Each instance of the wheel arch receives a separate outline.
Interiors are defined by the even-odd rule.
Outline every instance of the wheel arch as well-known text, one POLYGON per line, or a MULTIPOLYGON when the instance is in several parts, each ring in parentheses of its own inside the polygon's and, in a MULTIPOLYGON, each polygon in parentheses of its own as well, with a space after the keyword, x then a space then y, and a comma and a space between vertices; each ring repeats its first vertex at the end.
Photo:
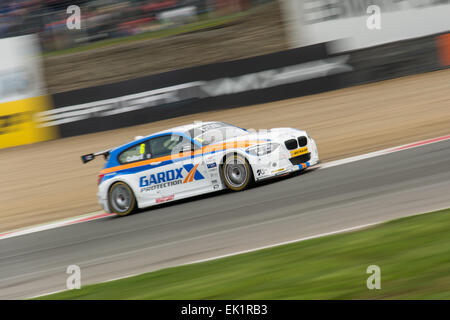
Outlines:
MULTIPOLYGON (((130 189, 133 195, 135 202, 136 208, 134 209, 140 208, 139 205, 140 200, 139 197, 136 196, 136 192, 133 187, 131 183, 125 179, 120 178, 118 179, 112 179, 112 180, 106 187, 105 185, 106 195, 106 202, 109 207, 110 207, 110 201, 109 197, 110 195, 110 191, 113 186, 118 183, 123 183, 127 185, 130 189)), ((111 212, 111 208, 109 208, 110 210, 111 212)))
POLYGON ((223 177, 222 176, 222 167, 226 158, 227 157, 231 155, 236 155, 234 154, 241 155, 246 160, 252 172, 252 178, 253 182, 256 182, 256 173, 249 159, 248 154, 247 154, 241 150, 237 149, 233 149, 235 150, 229 150, 223 154, 224 155, 220 158, 219 169, 222 181, 225 178, 223 177))

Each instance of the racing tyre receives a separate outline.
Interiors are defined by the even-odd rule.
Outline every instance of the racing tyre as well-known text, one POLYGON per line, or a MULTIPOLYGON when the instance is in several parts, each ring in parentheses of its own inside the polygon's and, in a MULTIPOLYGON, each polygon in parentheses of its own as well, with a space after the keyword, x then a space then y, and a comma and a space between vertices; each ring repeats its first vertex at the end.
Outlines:
POLYGON ((114 213, 118 215, 123 216, 127 215, 133 212, 136 208, 136 200, 134 195, 130 187, 126 183, 122 182, 115 182, 111 187, 108 194, 108 202, 110 210, 114 213))
POLYGON ((252 170, 247 160, 243 156, 236 154, 229 156, 227 156, 223 164, 222 169, 223 179, 226 186, 230 189, 234 191, 240 191, 244 189, 250 185, 253 181, 253 175, 252 170))

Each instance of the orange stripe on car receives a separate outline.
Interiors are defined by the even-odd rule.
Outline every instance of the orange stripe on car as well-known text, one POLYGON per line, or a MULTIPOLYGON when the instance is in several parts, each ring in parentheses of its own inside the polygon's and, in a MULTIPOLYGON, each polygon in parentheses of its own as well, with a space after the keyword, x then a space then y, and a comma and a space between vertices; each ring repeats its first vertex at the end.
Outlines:
POLYGON ((118 171, 137 167, 150 164, 157 162, 161 162, 181 158, 188 157, 193 155, 197 155, 220 151, 232 148, 246 148, 250 146, 258 144, 268 142, 264 140, 265 141, 238 141, 222 143, 217 144, 209 146, 202 147, 201 149, 194 152, 187 152, 171 155, 155 158, 117 166, 109 168, 103 169, 99 174, 105 174, 118 171))

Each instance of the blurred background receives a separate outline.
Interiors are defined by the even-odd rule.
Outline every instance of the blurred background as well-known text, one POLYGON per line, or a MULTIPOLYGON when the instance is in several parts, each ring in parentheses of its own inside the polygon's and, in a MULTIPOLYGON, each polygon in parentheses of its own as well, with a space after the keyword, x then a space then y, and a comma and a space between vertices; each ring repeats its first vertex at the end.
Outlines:
POLYGON ((2 0, 0 4, 0 38, 16 36, 33 33, 39 34, 43 50, 47 52, 75 47, 84 44, 110 39, 114 39, 158 31, 166 30, 197 22, 205 22, 243 12, 255 6, 272 0, 132 0, 128 1, 114 0, 70 0, 64 1, 52 0, 48 1, 34 0, 18 0, 8 1, 2 0), (71 5, 78 5, 81 10, 81 29, 75 32, 66 28, 67 8, 71 5))
POLYGON ((126 1, 108 0, 86 1, 32 1, 0 1, 0 38, 13 37, 26 34, 33 34, 39 41, 46 87, 47 92, 51 94, 115 82, 188 67, 255 56, 288 49, 279 1, 272 0, 143 0, 126 1), (65 23, 68 18, 67 7, 76 4, 81 8, 81 29, 69 29, 65 23))

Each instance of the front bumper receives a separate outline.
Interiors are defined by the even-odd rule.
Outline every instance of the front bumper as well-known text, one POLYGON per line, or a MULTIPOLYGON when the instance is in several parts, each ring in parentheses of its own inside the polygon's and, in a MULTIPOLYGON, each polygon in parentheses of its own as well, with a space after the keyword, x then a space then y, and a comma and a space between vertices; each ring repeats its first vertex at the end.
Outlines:
POLYGON ((255 180, 259 181, 271 178, 278 176, 285 175, 293 172, 307 169, 318 165, 320 161, 317 148, 314 140, 309 138, 308 145, 308 150, 310 154, 309 160, 304 162, 298 163, 298 165, 296 161, 291 161, 289 153, 285 150, 281 150, 281 154, 277 157, 271 156, 261 157, 251 163, 254 172, 255 180))

